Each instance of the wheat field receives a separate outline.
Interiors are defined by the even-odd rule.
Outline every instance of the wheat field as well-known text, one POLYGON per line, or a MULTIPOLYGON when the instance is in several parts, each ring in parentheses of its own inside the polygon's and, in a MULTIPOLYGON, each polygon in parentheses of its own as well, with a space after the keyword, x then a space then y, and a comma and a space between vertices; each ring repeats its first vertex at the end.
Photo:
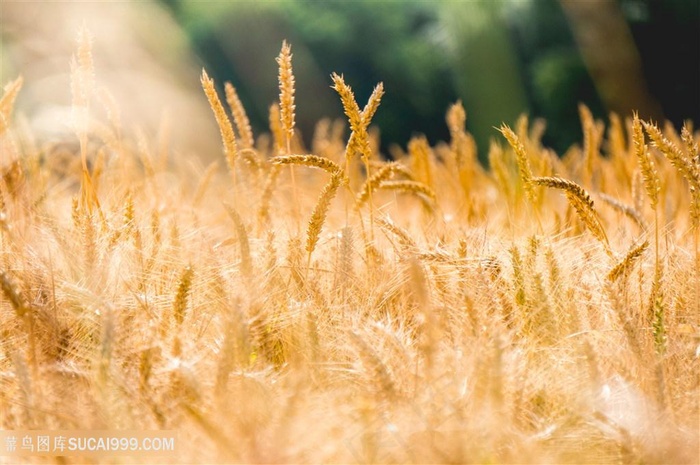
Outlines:
MULTIPOLYGON (((418 135, 388 161, 379 154, 379 129, 371 125, 385 89, 379 82, 367 102, 356 102, 350 83, 335 73, 328 81, 348 119, 319 121, 308 148, 295 128, 295 113, 304 111, 304 101, 295 101, 292 47, 284 42, 279 57, 279 101, 271 104, 269 134, 254 134, 234 86, 219 87, 203 70, 202 89, 221 131, 222 153, 208 167, 198 158, 173 157, 167 134, 131 134, 93 65, 90 36, 83 30, 71 65, 73 143, 48 147, 37 144, 30 128, 12 113, 23 79, 6 84, 0 105, 0 285, 0 428, 4 430, 177 430, 178 454, 167 463, 697 463, 699 459, 700 335, 700 136, 689 121, 682 128, 612 113, 607 128, 580 105, 584 140, 559 156, 541 144, 546 122, 521 117, 514 127, 500 126, 488 150, 489 169, 479 162, 475 141, 465 128, 467 113, 458 101, 446 113, 451 139, 433 146, 418 135)), ((153 458, 108 455, 90 458, 91 463, 152 463, 153 458)), ((84 463, 86 457, 34 457, 27 462, 84 463)))

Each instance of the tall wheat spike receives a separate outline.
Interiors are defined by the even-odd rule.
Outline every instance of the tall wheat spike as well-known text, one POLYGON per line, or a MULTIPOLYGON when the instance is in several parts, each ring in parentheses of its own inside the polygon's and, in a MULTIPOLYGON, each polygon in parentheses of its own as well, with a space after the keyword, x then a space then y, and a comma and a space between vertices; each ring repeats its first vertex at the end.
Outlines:
POLYGON ((366 143, 366 129, 363 124, 361 112, 351 88, 345 82, 342 76, 333 73, 331 77, 334 83, 333 87, 340 96, 344 111, 350 124, 351 135, 346 148, 346 172, 349 172, 349 160, 357 150, 364 154, 367 149, 360 145, 366 143))
POLYGON ((244 149, 249 149, 253 147, 254 142, 252 130, 248 116, 235 88, 230 82, 225 82, 225 93, 228 104, 232 114, 241 140, 241 144, 244 149))
POLYGON ((659 214, 657 206, 659 199, 659 194, 661 190, 659 174, 649 153, 646 145, 641 121, 636 112, 633 114, 632 131, 632 139, 636 156, 639 164, 644 186, 652 208, 654 212, 654 250, 655 260, 654 264, 655 270, 654 277, 654 281, 650 295, 650 306, 654 306, 656 301, 657 291, 657 287, 660 283, 661 271, 659 235, 659 214))
POLYGON ((654 144, 678 170, 688 182, 691 188, 692 197, 695 202, 700 198, 700 167, 696 165, 692 159, 683 152, 677 145, 666 138, 656 125, 652 123, 641 122, 647 133, 654 144))
POLYGON ((222 105, 215 87, 214 80, 210 78, 203 68, 201 78, 201 83, 204 91, 214 115, 219 128, 223 143, 226 160, 233 179, 233 189, 235 194, 236 186, 236 161, 239 155, 238 147, 232 124, 222 105))
MULTIPOLYGON (((295 81, 292 68, 292 61, 291 46, 284 40, 282 46, 280 53, 276 59, 278 64, 279 98, 279 106, 281 129, 282 134, 284 137, 284 147, 286 155, 292 155, 291 144, 294 136, 295 118, 295 81)), ((290 169, 293 196, 294 200, 293 209, 298 223, 300 216, 299 204, 296 200, 298 199, 298 188, 296 180, 294 166, 292 165, 290 169)))
MULTIPOLYGON (((346 148, 345 158, 346 162, 345 171, 349 176, 350 168, 350 161, 355 152, 360 152, 365 168, 367 178, 371 177, 370 163, 371 153, 367 129, 373 117, 377 110, 384 92, 383 83, 379 83, 374 89, 365 108, 361 111, 350 86, 346 84, 343 77, 333 72, 331 76, 334 83, 333 87, 340 96, 344 111, 350 124, 351 132, 346 148)), ((370 223, 370 241, 374 241, 374 210, 371 190, 368 190, 368 196, 370 223)))
POLYGON ((516 159, 522 183, 526 196, 530 202, 534 204, 536 202, 534 189, 533 190, 531 181, 533 177, 528 156, 523 144, 517 135, 513 132, 511 128, 504 124, 499 129, 513 149, 516 155, 516 159))
POLYGON ((581 103, 579 106, 579 112, 584 136, 583 147, 583 154, 584 158, 583 165, 583 179, 585 185, 590 185, 593 172, 593 168, 597 159, 598 151, 599 137, 594 119, 592 113, 586 105, 581 103))
POLYGON ((642 122, 647 134, 653 143, 676 168, 688 182, 690 193, 690 216, 694 237, 695 261, 695 281, 696 297, 695 301, 696 313, 696 323, 700 325, 700 296, 700 276, 700 165, 696 164, 694 158, 695 154, 689 155, 679 148, 676 144, 665 137, 656 125, 652 123, 642 122))
POLYGON ((279 98, 280 118, 285 138, 287 154, 291 154, 291 141, 294 135, 295 119, 295 106, 294 102, 295 86, 295 82, 292 67, 292 61, 291 46, 285 41, 283 41, 282 47, 279 55, 276 60, 279 66, 279 87, 280 91, 279 98))
POLYGON ((658 202, 658 197, 660 190, 660 183, 659 176, 654 163, 647 149, 642 130, 642 123, 635 111, 633 118, 632 134, 635 152, 641 171, 644 183, 645 189, 650 200, 652 209, 655 209, 658 202))

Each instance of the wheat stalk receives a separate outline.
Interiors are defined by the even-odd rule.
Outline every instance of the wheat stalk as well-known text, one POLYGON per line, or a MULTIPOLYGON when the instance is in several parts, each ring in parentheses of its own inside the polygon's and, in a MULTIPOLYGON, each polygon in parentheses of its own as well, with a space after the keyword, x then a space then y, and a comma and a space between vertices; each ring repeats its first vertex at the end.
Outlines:
POLYGON ((273 103, 269 108, 269 127, 273 137, 273 143, 274 145, 273 154, 280 154, 285 152, 285 137, 281 122, 280 108, 277 103, 273 103))
POLYGON ((201 202, 218 168, 218 161, 213 161, 207 166, 202 175, 199 182, 194 194, 192 202, 194 206, 198 206, 201 202))

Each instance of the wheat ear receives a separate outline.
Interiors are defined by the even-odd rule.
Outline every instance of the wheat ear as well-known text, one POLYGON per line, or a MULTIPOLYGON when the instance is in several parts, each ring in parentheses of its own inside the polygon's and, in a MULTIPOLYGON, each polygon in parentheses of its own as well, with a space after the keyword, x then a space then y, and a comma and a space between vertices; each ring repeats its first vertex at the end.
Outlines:
POLYGON ((645 241, 641 244, 631 248, 624 258, 615 265, 607 275, 607 279, 612 282, 616 281, 621 275, 627 275, 638 259, 639 259, 649 246, 649 241, 645 241))
POLYGON ((260 228, 269 218, 270 203, 272 196, 280 170, 280 165, 272 165, 268 173, 268 176, 265 182, 259 208, 258 216, 260 228))
POLYGON ((598 197, 614 209, 620 212, 629 218, 633 221, 639 226, 641 230, 647 230, 647 225, 643 218, 641 213, 634 207, 623 203, 617 199, 609 195, 603 193, 599 193, 598 197))
POLYGON ((592 114, 587 106, 581 103, 578 107, 584 138, 583 143, 584 163, 584 170, 583 174, 584 184, 590 185, 592 178, 593 169, 597 157, 599 141, 596 125, 592 114))
POLYGON ((460 99, 458 101, 451 105, 448 110, 446 116, 446 122, 450 133, 451 141, 454 142, 463 134, 464 134, 466 121, 466 112, 460 99))
POLYGON ((641 122, 650 138, 653 142, 686 179, 690 186, 695 198, 700 194, 700 168, 675 144, 666 138, 654 123, 641 122))
POLYGON ((340 97, 344 112, 346 115, 350 124, 351 134, 346 147, 346 172, 349 172, 349 161, 356 151, 361 151, 358 146, 359 142, 362 141, 362 118, 360 110, 351 88, 345 82, 342 76, 334 73, 331 76, 334 83, 333 89, 337 92, 340 97))
POLYGON ((29 305, 22 295, 16 283, 9 277, 7 273, 3 271, 4 272, 0 272, 0 286, 2 287, 2 291, 4 295, 9 301, 19 319, 23 318, 30 310, 29 305))
POLYGON ((530 202, 535 203, 535 193, 532 187, 531 181, 533 177, 527 153, 524 146, 517 135, 512 130, 510 127, 504 124, 500 127, 500 131, 514 150, 516 156, 516 160, 524 190, 527 198, 530 202))
POLYGON ((309 265, 312 253, 315 249, 332 200, 336 194, 337 190, 341 183, 342 177, 342 172, 336 172, 332 175, 328 184, 323 188, 308 224, 307 233, 306 251, 309 253, 309 265))
POLYGON ((313 155, 290 155, 274 157, 270 161, 276 165, 301 165, 313 167, 320 169, 332 174, 340 171, 341 169, 336 163, 329 159, 324 157, 313 155))
POLYGON ((399 173, 411 180, 413 180, 413 175, 408 169, 398 162, 384 163, 374 174, 365 181, 360 191, 356 197, 356 206, 359 208, 366 202, 370 194, 370 191, 374 191, 382 182, 399 173))
POLYGON ((235 209, 227 203, 224 203, 224 207, 236 226, 236 230, 241 251, 241 270, 246 277, 250 277, 252 274, 252 261, 249 244, 248 235, 243 220, 235 209))
POLYGON ((651 206, 655 211, 658 202, 658 195, 660 191, 660 182, 658 173, 645 144, 644 135, 642 131, 642 123, 637 114, 638 113, 634 113, 632 127, 632 135, 635 152, 641 171, 646 192, 650 200, 651 206))
POLYGON ((417 244, 404 229, 394 224, 388 217, 386 218, 378 217, 377 221, 381 228, 385 230, 392 233, 397 238, 404 249, 411 250, 418 250, 417 244))
POLYGON ((426 137, 423 136, 412 137, 408 144, 408 151, 411 162, 411 171, 416 174, 417 179, 432 188, 433 188, 433 175, 431 167, 431 151, 426 137))
POLYGON ((192 282, 194 274, 194 271, 192 267, 188 265, 184 270, 181 276, 176 295, 173 302, 173 312, 176 323, 180 325, 183 323, 186 311, 188 298, 191 291, 192 282))
POLYGON ((236 185, 236 174, 235 163, 238 156, 238 148, 236 139, 231 122, 226 113, 217 93, 213 79, 209 78, 205 70, 202 70, 201 81, 202 86, 214 115, 220 131, 224 147, 227 163, 233 179, 233 187, 235 193, 236 185))
POLYGON ((241 144, 244 149, 249 149, 253 147, 254 143, 253 134, 249 119, 235 88, 230 82, 225 82, 225 91, 226 99, 234 119, 237 130, 241 140, 241 144))
POLYGON ((698 143, 693 136, 690 124, 686 121, 683 125, 681 132, 681 137, 691 158, 692 161, 699 170, 700 168, 700 148, 698 143))
MULTIPOLYGON (((367 178, 371 177, 370 162, 371 152, 367 130, 370 122, 377 110, 384 92, 383 83, 379 83, 374 89, 365 107, 361 112, 350 86, 346 84, 342 76, 333 73, 331 77, 334 83, 333 87, 339 95, 351 129, 351 134, 346 147, 345 158, 346 162, 345 171, 349 176, 350 168, 350 161, 355 152, 359 151, 364 164, 367 178)), ((370 241, 374 238, 373 226, 374 216, 371 189, 368 194, 370 221, 370 241)))
POLYGON ((279 86, 280 92, 279 96, 280 110, 280 118, 286 143, 287 154, 291 154, 291 148, 290 144, 294 134, 295 118, 295 106, 294 102, 295 86, 295 81, 292 69, 292 61, 291 46, 285 41, 283 41, 282 47, 279 55, 276 60, 279 66, 279 86))
MULTIPOLYGON (((291 155, 291 142, 294 136, 295 116, 295 105, 294 101, 295 87, 295 81, 292 68, 292 61, 291 46, 284 40, 282 46, 280 53, 276 59, 278 64, 279 98, 279 107, 281 130, 284 141, 285 154, 291 155)), ((300 215, 298 199, 298 191, 295 176, 294 166, 290 166, 290 172, 294 202, 293 208, 298 225, 300 215)))
POLYGON ((639 164, 645 190, 650 200, 650 204, 654 214, 654 231, 655 279, 660 276, 661 272, 660 266, 659 237, 658 201, 659 193, 661 189, 659 176, 654 163, 647 149, 641 121, 636 112, 633 114, 632 129, 632 137, 635 153, 639 164))
POLYGON ((423 195, 435 203, 437 197, 434 191, 427 185, 417 181, 407 180, 398 180, 394 181, 384 181, 380 183, 378 187, 381 189, 394 190, 423 195))
POLYGON ((580 219, 587 227, 594 237, 600 241, 609 255, 613 256, 607 236, 595 209, 594 203, 588 192, 584 188, 572 181, 556 177, 536 177, 531 179, 532 184, 555 188, 563 191, 566 196, 569 203, 576 211, 580 219))

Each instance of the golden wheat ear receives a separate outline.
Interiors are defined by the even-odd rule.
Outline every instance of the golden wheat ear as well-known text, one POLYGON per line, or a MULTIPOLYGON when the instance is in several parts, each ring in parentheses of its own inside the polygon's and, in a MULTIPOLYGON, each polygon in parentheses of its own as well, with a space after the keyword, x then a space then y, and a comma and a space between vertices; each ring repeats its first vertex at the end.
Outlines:
POLYGON ((291 154, 291 141, 294 135, 295 119, 295 105, 294 101, 295 87, 295 81, 292 68, 292 59, 291 46, 285 41, 283 41, 282 47, 279 55, 276 60, 279 66, 279 87, 280 91, 279 98, 280 118, 285 138, 287 154, 291 154))
POLYGON ((312 254, 316 247, 320 233, 324 225, 331 202, 335 196, 343 178, 341 171, 337 171, 331 175, 330 181, 323 188, 308 224, 306 249, 309 255, 309 263, 312 254))
POLYGON ((238 149, 236 139, 231 122, 226 113, 215 88, 214 80, 210 78, 203 68, 201 78, 201 84, 215 117, 222 139, 226 158, 228 166, 234 180, 234 190, 235 188, 235 163, 238 156, 238 149))
POLYGON ((533 177, 527 153, 523 144, 519 138, 508 125, 504 124, 498 129, 502 133, 514 151, 516 156, 516 160, 522 183, 526 196, 534 205, 535 202, 535 193, 531 181, 533 177))
POLYGON ((632 131, 632 135, 635 152, 639 164, 643 179, 644 186, 650 201, 652 209, 655 209, 658 202, 658 195, 660 191, 660 183, 659 176, 654 163, 648 152, 642 128, 642 123, 635 111, 633 116, 632 131))
POLYGON ((531 183, 535 185, 540 185, 561 190, 565 195, 570 204, 575 210, 579 218, 582 222, 589 230, 594 237, 600 241, 609 255, 614 256, 607 236, 598 216, 594 203, 589 193, 581 186, 573 181, 556 177, 536 177, 531 179, 531 183))
POLYGON ((642 244, 632 247, 628 252, 623 259, 618 262, 610 271, 607 276, 607 279, 612 282, 616 281, 621 276, 626 276, 631 270, 634 265, 646 250, 649 246, 649 242, 645 240, 642 244))
POLYGON ((254 139, 251 125, 248 116, 235 88, 230 82, 225 82, 225 91, 226 99, 232 114, 241 140, 241 144, 244 149, 249 149, 253 147, 254 143, 254 139))

